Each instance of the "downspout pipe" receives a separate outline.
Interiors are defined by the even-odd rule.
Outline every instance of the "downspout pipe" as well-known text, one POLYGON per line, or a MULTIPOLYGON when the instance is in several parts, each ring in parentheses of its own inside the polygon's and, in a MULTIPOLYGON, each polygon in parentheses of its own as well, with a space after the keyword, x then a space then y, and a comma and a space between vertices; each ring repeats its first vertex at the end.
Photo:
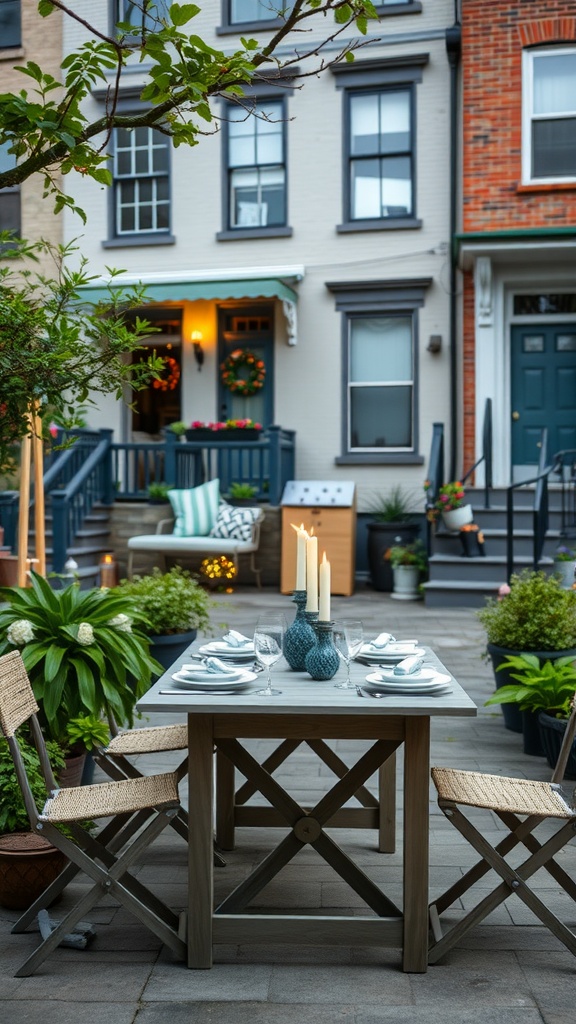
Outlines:
POLYGON ((450 253, 450 288, 449 311, 450 357, 449 413, 450 417, 449 479, 453 480, 458 479, 457 461, 458 449, 458 376, 457 339, 457 271, 456 252, 454 242, 457 230, 457 221, 458 201, 460 193, 458 177, 458 79, 461 51, 461 26, 459 20, 457 0, 455 4, 455 24, 446 29, 445 40, 447 56, 450 70, 450 160, 449 183, 450 192, 449 207, 450 253))

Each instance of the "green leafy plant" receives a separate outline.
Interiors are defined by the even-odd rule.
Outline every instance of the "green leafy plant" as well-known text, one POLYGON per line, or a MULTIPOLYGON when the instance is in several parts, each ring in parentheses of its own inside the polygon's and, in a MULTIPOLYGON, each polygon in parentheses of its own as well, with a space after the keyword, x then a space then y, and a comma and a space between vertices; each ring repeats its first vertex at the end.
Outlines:
POLYGON ((563 545, 559 545, 554 552, 554 561, 576 561, 576 549, 563 545))
POLYGON ((500 599, 489 598, 485 607, 478 612, 478 617, 486 630, 488 643, 519 651, 561 651, 576 647, 576 591, 562 589, 559 580, 553 576, 548 576, 542 571, 534 571, 526 569, 522 573, 513 575, 510 582, 510 593, 500 599))
POLYGON ((255 486, 246 483, 234 482, 229 485, 229 496, 233 498, 242 499, 248 499, 253 498, 257 494, 258 490, 255 486))
POLYGON ((441 486, 435 499, 430 497, 431 482, 427 479, 424 484, 424 488, 426 495, 426 499, 427 517, 431 522, 435 522, 443 512, 452 511, 459 508, 464 504, 465 496, 465 491, 461 481, 455 481, 449 482, 441 486))
POLYGON ((383 523, 399 522, 403 523, 412 521, 414 510, 414 500, 412 495, 404 490, 400 485, 395 485, 387 495, 380 498, 372 503, 368 510, 376 522, 383 523))
POLYGON ((488 705, 510 703, 517 703, 521 711, 542 711, 559 718, 568 718, 572 699, 576 690, 576 668, 573 656, 562 657, 552 661, 547 659, 542 665, 536 656, 529 654, 515 656, 511 656, 499 666, 498 671, 511 668, 510 676, 518 682, 501 687, 484 703, 488 705))
POLYGON ((135 619, 148 634, 170 635, 197 629, 206 632, 210 624, 210 608, 215 605, 204 590, 188 571, 176 566, 166 573, 162 573, 159 568, 155 568, 152 573, 146 576, 135 575, 132 580, 122 580, 119 586, 113 592, 130 599, 135 619))
POLYGON ((174 421, 168 425, 167 429, 178 436, 183 436, 188 428, 186 423, 183 421, 174 421))
MULTIPOLYGON (((0 737, 0 834, 30 831, 30 822, 24 804, 13 761, 6 740, 0 737)), ((47 796, 46 786, 35 746, 20 734, 17 740, 36 804, 40 807, 44 806, 47 796)), ((57 742, 48 741, 46 745, 52 767, 56 774, 63 768, 65 763, 62 750, 57 742)))
POLYGON ((104 746, 108 743, 110 736, 109 727, 101 718, 93 715, 83 715, 70 719, 67 725, 67 735, 70 748, 74 749, 90 751, 99 746, 104 746))
POLYGON ((387 554, 393 568, 400 566, 412 566, 423 572, 427 570, 428 563, 427 558, 426 551, 421 541, 417 540, 405 545, 395 545, 388 549, 387 554))
POLYGON ((150 685, 153 674, 161 674, 162 668, 149 654, 149 640, 141 630, 133 626, 135 607, 128 595, 115 590, 99 590, 81 591, 76 582, 56 592, 45 579, 32 572, 31 588, 8 587, 0 589, 0 601, 7 604, 0 611, 0 655, 15 649, 20 650, 40 711, 41 721, 46 737, 67 744, 69 720, 83 715, 107 716, 110 710, 119 723, 132 725, 134 704, 150 685))
POLYGON ((153 482, 148 487, 148 498, 157 501, 168 501, 168 492, 172 489, 172 485, 160 482, 153 482))

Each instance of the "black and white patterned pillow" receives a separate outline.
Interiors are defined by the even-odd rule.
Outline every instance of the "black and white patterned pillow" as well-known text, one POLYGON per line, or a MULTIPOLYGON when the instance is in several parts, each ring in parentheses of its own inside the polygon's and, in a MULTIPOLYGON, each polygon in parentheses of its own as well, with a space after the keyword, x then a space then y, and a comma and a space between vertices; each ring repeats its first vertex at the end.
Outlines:
POLYGON ((236 507, 221 503, 218 510, 216 521, 210 533, 211 537, 242 540, 247 541, 251 540, 253 524, 261 517, 261 510, 256 507, 236 507))

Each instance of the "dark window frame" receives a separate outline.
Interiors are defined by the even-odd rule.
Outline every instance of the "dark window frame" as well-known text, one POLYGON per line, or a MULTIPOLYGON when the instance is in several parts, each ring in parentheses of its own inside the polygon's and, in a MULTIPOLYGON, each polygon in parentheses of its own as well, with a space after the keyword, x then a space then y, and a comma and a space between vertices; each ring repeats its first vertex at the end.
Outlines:
MULTIPOLYGON (((243 33, 275 30, 281 27, 283 23, 282 18, 274 18, 245 22, 233 22, 231 16, 231 0, 222 0, 221 24, 216 29, 216 35, 227 35, 243 33)), ((400 15, 419 14, 422 10, 422 2, 418 0, 395 0, 395 3, 385 4, 381 3, 374 5, 379 18, 400 15)))
POLYGON ((336 65, 330 69, 335 76, 337 88, 343 91, 342 171, 343 177, 343 222, 336 227, 337 233, 421 228, 422 222, 417 216, 417 116, 416 85, 422 83, 423 71, 429 60, 429 54, 423 53, 408 56, 357 61, 352 64, 336 65), (379 94, 402 90, 410 93, 410 117, 412 188, 412 212, 408 215, 390 216, 375 218, 355 219, 351 218, 351 167, 353 158, 351 151, 351 130, 350 97, 360 94, 379 94))
MULTIPOLYGON (((104 247, 117 247, 125 245, 146 245, 171 244, 174 240, 171 231, 173 212, 172 181, 172 151, 169 138, 159 133, 166 147, 167 167, 166 172, 156 173, 148 173, 131 177, 117 177, 115 173, 116 169, 116 133, 118 129, 114 129, 112 137, 113 185, 111 190, 110 215, 110 227, 108 240, 104 247), (169 221, 168 228, 146 231, 119 232, 118 217, 117 196, 119 182, 128 180, 155 179, 160 177, 166 178, 168 182, 168 199, 169 221)), ((146 131, 153 132, 158 130, 148 126, 146 131)))
MULTIPOLYGON (((5 205, 9 207, 13 206, 16 213, 14 219, 14 226, 10 227, 3 225, 0 217, 0 230, 8 230, 16 237, 20 236, 22 232, 22 215, 21 186, 18 184, 10 186, 6 186, 0 190, 0 211, 5 197, 10 197, 5 205)), ((10 169, 10 166, 16 166, 16 157, 7 153, 9 167, 5 169, 10 169)), ((8 149, 10 143, 6 143, 3 148, 8 149)))
POLYGON ((20 0, 0 0, 0 10, 9 11, 12 9, 12 15, 16 15, 12 28, 13 36, 3 34, 1 22, 0 25, 0 52, 7 50, 16 49, 22 46, 22 5, 20 0))
POLYGON ((419 325, 418 310, 424 306, 426 289, 432 284, 432 278, 416 278, 407 280, 326 282, 326 287, 335 297, 335 308, 341 315, 341 455, 335 458, 336 465, 413 464, 423 464, 424 460, 419 453, 419 325), (412 418, 412 444, 409 449, 397 450, 384 448, 360 451, 352 449, 348 443, 349 403, 349 383, 348 379, 350 326, 352 320, 379 316, 409 316, 412 320, 412 363, 413 367, 412 418))

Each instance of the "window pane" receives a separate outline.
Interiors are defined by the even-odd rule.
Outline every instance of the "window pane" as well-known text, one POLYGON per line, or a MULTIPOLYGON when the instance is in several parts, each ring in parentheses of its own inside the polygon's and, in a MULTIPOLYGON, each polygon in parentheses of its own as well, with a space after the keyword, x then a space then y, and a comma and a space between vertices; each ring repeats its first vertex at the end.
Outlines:
POLYGON ((138 208, 139 230, 142 231, 148 231, 152 229, 153 225, 153 207, 149 204, 144 204, 140 203, 138 208))
POLYGON ((152 170, 159 173, 168 171, 168 147, 166 141, 163 140, 160 145, 155 137, 153 140, 152 161, 152 170))
POLYGON ((561 118, 549 121, 534 121, 532 126, 533 132, 533 176, 538 177, 569 176, 576 176, 576 119, 561 118))
POLYGON ((410 148, 410 94, 404 91, 395 93, 383 93, 380 98, 381 126, 380 151, 386 153, 404 151, 410 148))
POLYGON ((352 448, 412 448, 412 388, 408 386, 382 388, 376 387, 351 387, 350 392, 350 440, 352 448))
POLYGON ((276 19, 279 13, 285 9, 290 9, 292 5, 290 0, 231 0, 231 7, 230 20, 232 24, 253 21, 263 21, 276 19))
POLYGON ((128 176, 132 175, 132 155, 130 151, 122 150, 116 153, 116 176, 128 176))
POLYGON ((576 53, 558 53, 538 56, 534 58, 533 68, 534 86, 534 114, 558 114, 576 111, 576 53))
POLYGON ((351 129, 351 156, 358 156, 378 153, 380 129, 379 116, 379 97, 375 95, 352 95, 350 99, 351 129))
POLYGON ((19 236, 21 229, 21 199, 19 191, 3 191, 0 192, 0 231, 12 231, 19 236))
POLYGON ((169 203, 163 202, 157 206, 157 225, 156 223, 157 230, 169 230, 170 225, 169 222, 169 213, 170 215, 169 203))
POLYGON ((21 45, 21 37, 20 0, 0 0, 0 49, 5 48, 17 47, 21 45))
POLYGON ((0 144, 0 172, 5 172, 13 169, 16 165, 16 158, 14 154, 9 153, 10 143, 0 144))
POLYGON ((229 151, 229 167, 252 166, 256 163, 255 137, 251 135, 247 137, 242 137, 230 138, 229 151))
POLYGON ((561 334, 557 336, 555 347, 557 352, 572 352, 576 351, 576 335, 572 334, 561 334))
POLYGON ((384 382, 411 381, 413 376, 412 361, 412 321, 410 317, 378 317, 352 320, 350 326, 350 382, 384 382))
POLYGON ((406 215, 412 212, 412 203, 411 161, 409 157, 395 157, 382 160, 382 191, 383 215, 392 217, 406 215))
POLYGON ((380 170, 380 160, 376 158, 353 162, 351 170, 352 175, 351 192, 352 201, 351 218, 355 219, 378 218, 382 217, 382 204, 380 170))
POLYGON ((145 17, 142 8, 143 7, 142 0, 119 0, 118 8, 118 20, 124 22, 129 22, 137 30, 142 29, 143 25, 150 29, 154 29, 157 19, 166 17, 167 11, 170 5, 171 0, 154 0, 154 4, 149 10, 145 17))

